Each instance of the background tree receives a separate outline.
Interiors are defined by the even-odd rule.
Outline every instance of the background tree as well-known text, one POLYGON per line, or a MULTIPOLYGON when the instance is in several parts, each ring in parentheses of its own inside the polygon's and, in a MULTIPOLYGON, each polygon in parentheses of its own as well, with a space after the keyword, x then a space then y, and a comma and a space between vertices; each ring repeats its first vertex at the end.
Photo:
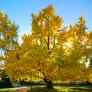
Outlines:
MULTIPOLYGON (((4 66, 6 62, 7 64, 8 60, 7 62, 5 55, 9 52, 14 50, 16 44, 18 44, 17 37, 18 37, 17 33, 17 29, 18 29, 16 25, 8 19, 8 17, 5 13, 1 12, 0 13, 0 70, 3 71, 4 71, 6 67, 4 66)), ((4 79, 5 76, 5 80, 4 83, 5 81, 11 83, 7 80, 9 80, 8 76, 7 79, 5 75, 4 77, 3 75, 3 81, 4 79)), ((7 86, 9 85, 4 85, 7 86)), ((6 72, 5 73, 6 75, 6 72)))
POLYGON ((12 86, 12 81, 11 83, 10 79, 5 70, 2 70, 0 83, 0 88, 11 88, 12 86))
POLYGON ((13 49, 9 49, 12 47, 9 45, 10 47, 6 53, 5 54, 5 61, 8 61, 5 63, 5 67, 12 81, 17 81, 29 79, 30 81, 33 77, 38 78, 46 82, 48 88, 52 88, 52 81, 60 80, 64 81, 68 80, 69 81, 84 81, 83 79, 88 80, 86 81, 91 81, 87 79, 90 77, 88 75, 87 77, 85 76, 91 69, 92 68, 87 67, 87 63, 91 63, 92 56, 92 43, 91 39, 92 37, 92 33, 87 31, 86 26, 86 22, 84 17, 80 17, 79 20, 79 22, 74 25, 70 25, 68 28, 68 30, 65 26, 64 28, 61 27, 63 23, 63 19, 55 14, 55 11, 53 7, 51 6, 46 7, 48 8, 42 9, 37 15, 35 14, 32 15, 32 33, 28 35, 23 35, 22 39, 23 41, 21 45, 20 45, 17 43, 13 45, 13 49), (79 75, 84 75, 82 76, 79 75))
POLYGON ((61 79, 64 79, 62 78, 67 79, 73 81, 75 81, 76 78, 77 81, 81 79, 81 76, 78 75, 82 75, 81 74, 85 76, 83 73, 84 69, 86 73, 86 70, 89 70, 88 65, 89 65, 88 63, 90 62, 90 58, 92 54, 92 43, 90 37, 89 39, 90 34, 91 33, 87 31, 86 28, 85 19, 84 17, 80 17, 79 20, 79 22, 78 23, 74 25, 70 25, 69 28, 69 29, 64 28, 64 29, 61 30, 59 36, 58 35, 58 40, 60 44, 61 47, 63 47, 63 57, 61 57, 60 51, 59 54, 56 56, 58 56, 59 64, 62 68, 63 66, 63 70, 61 67, 61 79), (77 72, 77 76, 76 74, 77 72), (73 72, 70 72, 71 71, 73 72))

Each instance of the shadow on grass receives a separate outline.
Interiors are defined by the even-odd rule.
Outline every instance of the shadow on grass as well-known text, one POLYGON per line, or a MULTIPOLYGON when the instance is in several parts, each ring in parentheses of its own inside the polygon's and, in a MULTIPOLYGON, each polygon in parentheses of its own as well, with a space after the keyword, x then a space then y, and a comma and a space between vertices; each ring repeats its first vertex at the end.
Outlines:
POLYGON ((33 89, 26 92, 92 92, 92 86, 88 87, 83 86, 85 87, 79 87, 81 86, 77 87, 76 86, 74 87, 62 87, 53 89, 49 89, 45 87, 37 87, 31 88, 33 89))
POLYGON ((73 90, 79 92, 92 92, 92 88, 70 88, 73 90))
POLYGON ((77 86, 73 86, 72 89, 70 86, 70 89, 75 90, 73 91, 84 92, 92 92, 92 85, 81 85, 77 86))
POLYGON ((6 89, 3 90, 3 88, 0 92, 92 92, 92 85, 88 86, 90 85, 85 85, 87 86, 66 86, 68 87, 64 86, 54 86, 54 88, 53 89, 49 89, 44 86, 33 86, 32 89, 32 91, 30 87, 26 87, 28 88, 24 87, 19 88, 9 89, 4 90, 6 89))
POLYGON ((27 90, 30 90, 26 87, 18 87, 20 88, 16 87, 18 88, 8 88, 0 89, 0 92, 27 92, 27 90))
POLYGON ((33 89, 26 92, 60 92, 55 89, 49 89, 45 87, 33 87, 35 88, 31 88, 33 89))

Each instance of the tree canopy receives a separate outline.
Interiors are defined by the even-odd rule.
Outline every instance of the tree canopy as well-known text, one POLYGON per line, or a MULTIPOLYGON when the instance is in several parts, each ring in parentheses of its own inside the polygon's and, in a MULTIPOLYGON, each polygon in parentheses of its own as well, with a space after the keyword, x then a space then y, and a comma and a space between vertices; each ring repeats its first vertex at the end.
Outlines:
POLYGON ((4 49, 5 53, 3 54, 3 58, 5 62, 5 66, 4 67, 6 70, 9 76, 12 81, 29 80, 29 81, 33 78, 38 78, 46 82, 47 83, 47 87, 52 87, 52 81, 59 81, 57 80, 66 81, 88 81, 88 82, 92 81, 91 79, 92 75, 91 69, 92 69, 91 65, 92 63, 92 40, 91 42, 92 36, 92 32, 87 29, 86 25, 86 21, 84 17, 82 16, 80 17, 78 22, 76 24, 68 26, 69 27, 63 27, 63 25, 64 21, 62 17, 58 16, 55 14, 55 10, 52 5, 47 6, 44 10, 43 8, 38 14, 32 14, 32 31, 29 35, 25 34, 22 36, 22 40, 23 40, 22 44, 18 44, 17 36, 17 26, 13 23, 9 21, 7 16, 5 14, 1 13, 0 14, 0 32, 1 36, 0 41, 0 45, 1 49, 4 49))

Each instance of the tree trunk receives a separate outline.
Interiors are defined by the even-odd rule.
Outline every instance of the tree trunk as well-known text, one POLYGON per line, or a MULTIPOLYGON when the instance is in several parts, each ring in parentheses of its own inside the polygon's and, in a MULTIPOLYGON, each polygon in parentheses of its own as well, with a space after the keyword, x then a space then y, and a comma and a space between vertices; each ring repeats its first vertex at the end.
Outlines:
POLYGON ((53 85, 52 81, 45 77, 44 80, 46 83, 47 88, 53 89, 53 85))

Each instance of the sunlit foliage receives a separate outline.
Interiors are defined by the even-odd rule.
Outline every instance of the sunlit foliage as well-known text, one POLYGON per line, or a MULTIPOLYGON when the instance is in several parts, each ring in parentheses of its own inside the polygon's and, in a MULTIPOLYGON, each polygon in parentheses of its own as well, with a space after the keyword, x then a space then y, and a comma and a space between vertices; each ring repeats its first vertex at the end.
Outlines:
POLYGON ((64 20, 59 16, 55 15, 55 10, 52 5, 47 6, 44 10, 43 8, 38 14, 32 14, 32 30, 31 34, 24 34, 22 37, 22 41, 23 41, 21 45, 19 45, 16 39, 17 37, 17 29, 16 25, 8 20, 7 16, 2 13, 1 12, 0 19, 1 17, 0 24, 0 34, 1 32, 0 44, 1 48, 4 48, 6 52, 4 55, 5 67, 12 81, 18 81, 27 80, 32 81, 33 78, 38 78, 46 82, 47 83, 47 87, 52 87, 52 81, 59 81, 57 80, 64 81, 81 81, 90 82, 92 74, 91 75, 92 51, 92 40, 91 42, 92 36, 92 32, 87 31, 86 22, 85 18, 82 15, 79 19, 78 23, 71 25, 68 27, 62 27, 64 20), (4 20, 3 18, 4 15, 4 20))

